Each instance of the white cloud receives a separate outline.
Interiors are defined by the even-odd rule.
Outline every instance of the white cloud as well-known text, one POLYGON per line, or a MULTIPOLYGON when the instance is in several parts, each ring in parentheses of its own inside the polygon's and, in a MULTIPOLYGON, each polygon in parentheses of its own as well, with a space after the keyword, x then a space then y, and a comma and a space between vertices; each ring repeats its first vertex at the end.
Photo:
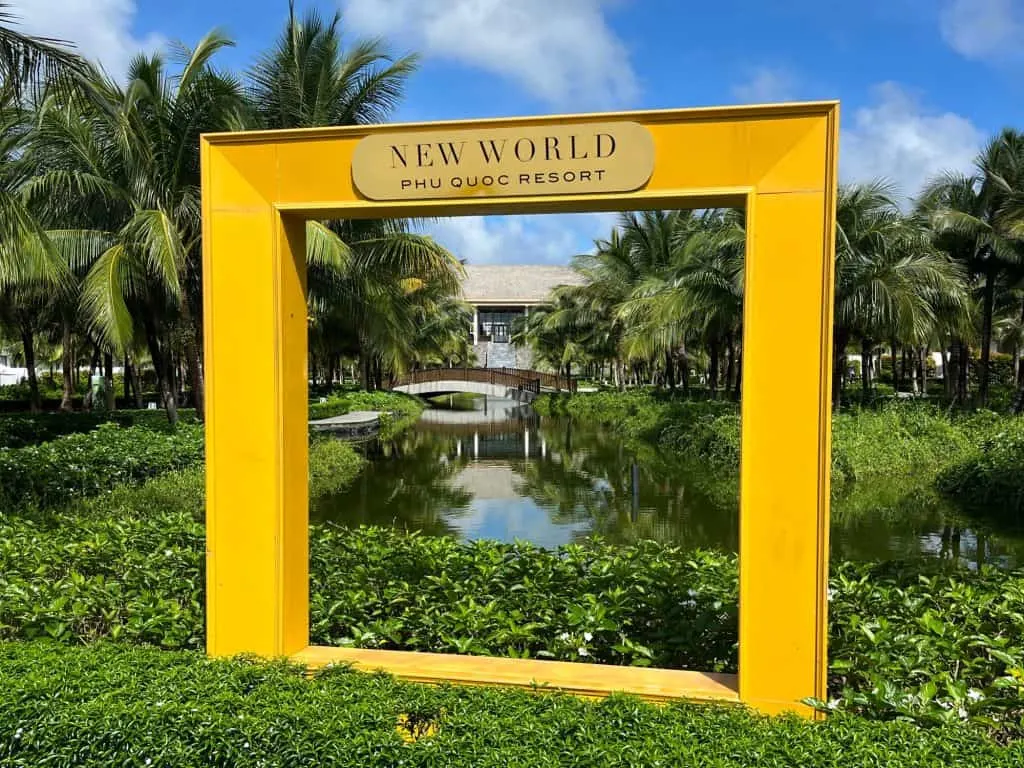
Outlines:
POLYGON ((627 50, 605 20, 605 8, 618 0, 341 0, 346 24, 365 34, 387 35, 389 39, 397 39, 428 56, 461 62, 511 79, 535 95, 551 103, 564 106, 597 108, 628 104, 636 98, 638 88, 627 50))
POLYGON ((797 84, 796 79, 788 72, 781 69, 766 67, 759 67, 752 71, 748 80, 732 88, 732 94, 739 103, 765 103, 794 101, 797 84))
POLYGON ((848 118, 840 142, 841 151, 840 174, 843 181, 858 181, 881 177, 896 183, 905 196, 916 195, 926 180, 943 170, 969 170, 984 139, 983 133, 968 119, 956 113, 929 111, 899 85, 891 82, 876 86, 872 103, 855 111, 848 118))
POLYGON ((1024 3, 1019 0, 945 0, 940 16, 940 27, 943 38, 955 51, 968 58, 991 61, 1004 61, 1024 57, 1024 3))
POLYGON ((472 264, 567 264, 574 254, 592 251, 594 239, 607 237, 617 217, 615 213, 487 216, 454 217, 425 223, 419 228, 425 233, 429 234, 458 257, 472 264))
POLYGON ((131 27, 137 10, 135 0, 13 0, 11 12, 18 18, 17 29, 24 33, 63 40, 74 44, 74 50, 90 60, 99 61, 111 76, 120 77, 124 75, 130 58, 141 50, 152 50, 163 45, 164 39, 154 33, 141 39, 134 37, 131 27))

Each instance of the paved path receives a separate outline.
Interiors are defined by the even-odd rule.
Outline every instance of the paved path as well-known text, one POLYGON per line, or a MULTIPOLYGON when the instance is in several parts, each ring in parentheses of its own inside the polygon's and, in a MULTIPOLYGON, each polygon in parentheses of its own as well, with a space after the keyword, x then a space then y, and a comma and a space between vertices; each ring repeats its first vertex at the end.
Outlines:
POLYGON ((309 426, 316 430, 344 431, 353 432, 374 429, 379 426, 380 411, 352 411, 343 415, 317 420, 309 420, 309 426))

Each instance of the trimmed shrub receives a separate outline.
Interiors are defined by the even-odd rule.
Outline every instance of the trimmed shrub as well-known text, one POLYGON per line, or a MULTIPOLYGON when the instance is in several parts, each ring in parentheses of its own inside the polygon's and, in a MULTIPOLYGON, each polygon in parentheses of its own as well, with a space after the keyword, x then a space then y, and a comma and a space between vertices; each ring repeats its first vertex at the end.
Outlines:
POLYGON ((1024 528, 1024 418, 1006 421, 1002 428, 982 441, 976 453, 969 458, 945 470, 938 478, 938 488, 971 515, 1024 528))
POLYGON ((736 706, 685 704, 653 706, 623 695, 593 702, 562 694, 414 684, 334 667, 307 679, 298 668, 279 663, 206 659, 194 652, 167 652, 102 645, 73 649, 44 643, 0 645, 0 764, 14 768, 42 765, 259 768, 314 765, 325 768, 380 768, 403 765, 489 768, 591 766, 679 766, 832 768, 950 766, 969 768, 1017 768, 1024 760, 1022 745, 1003 747, 963 728, 917 729, 905 723, 874 723, 839 714, 818 725, 791 717, 763 718, 736 706))
POLYGON ((15 449, 0 449, 0 503, 9 506, 17 504, 60 505, 74 497, 89 496, 125 483, 135 483, 163 473, 201 463, 203 459, 203 433, 200 425, 180 424, 175 430, 157 430, 142 426, 123 428, 115 424, 102 424, 92 432, 65 436, 42 444, 15 449))
MULTIPOLYGON (((650 542, 620 548, 592 542, 551 551, 524 544, 464 543, 373 528, 351 530, 325 524, 311 529, 311 630, 314 643, 729 671, 736 670, 737 559, 720 553, 694 552, 650 542)), ((963 720, 1006 737, 1020 734, 1024 708, 1024 571, 947 571, 943 562, 932 561, 900 566, 839 563, 831 577, 830 704, 882 719, 910 719, 930 726, 963 720)), ((0 639, 55 639, 69 644, 108 638, 172 648, 201 648, 203 643, 204 548, 201 473, 191 471, 164 476, 135 489, 122 489, 60 512, 0 518, 0 639)))
POLYGON ((316 402, 311 403, 309 409, 310 420, 329 418, 358 410, 384 411, 394 414, 399 418, 419 415, 424 406, 419 399, 400 393, 379 391, 373 392, 356 391, 330 395, 324 403, 316 402))
MULTIPOLYGON (((123 427, 142 426, 157 430, 170 430, 165 410, 122 410, 109 412, 48 412, 32 414, 26 413, 0 415, 0 448, 16 448, 42 443, 65 435, 90 432, 103 423, 113 423, 123 427)), ((195 422, 195 411, 191 409, 181 409, 178 416, 183 423, 195 422)))

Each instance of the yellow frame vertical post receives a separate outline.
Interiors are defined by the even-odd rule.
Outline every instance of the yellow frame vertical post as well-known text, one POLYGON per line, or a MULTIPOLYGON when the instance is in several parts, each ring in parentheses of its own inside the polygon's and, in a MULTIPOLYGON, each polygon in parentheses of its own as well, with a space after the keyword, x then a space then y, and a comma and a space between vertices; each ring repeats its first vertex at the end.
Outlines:
MULTIPOLYGON (((293 654, 308 645, 308 498, 307 317, 305 291, 305 222, 299 217, 284 217, 256 195, 235 205, 219 205, 204 184, 205 359, 208 412, 206 434, 207 492, 207 649, 212 656, 251 653, 272 657, 293 654), (220 254, 237 254, 242 259, 222 258, 220 254)), ((204 182, 209 176, 211 146, 203 144, 204 182)))
POLYGON ((536 682, 591 696, 623 690, 654 700, 677 698, 741 701, 764 711, 812 713, 800 700, 825 697, 826 669, 832 278, 838 126, 838 104, 815 103, 209 135, 202 139, 204 240, 205 352, 207 391, 207 649, 212 656, 245 653, 292 658, 313 666, 343 660, 417 680, 530 686, 536 682), (304 286, 304 220, 309 218, 390 217, 690 208, 713 206, 746 207, 747 241, 740 494, 740 660, 738 676, 663 669, 639 669, 541 661, 309 646, 306 334, 304 286), (403 141, 461 131, 559 130, 596 124, 604 130, 620 121, 653 152, 653 171, 641 186, 620 191, 503 196, 498 188, 481 197, 369 199, 358 192, 352 177, 353 159, 361 139, 402 131, 403 141))

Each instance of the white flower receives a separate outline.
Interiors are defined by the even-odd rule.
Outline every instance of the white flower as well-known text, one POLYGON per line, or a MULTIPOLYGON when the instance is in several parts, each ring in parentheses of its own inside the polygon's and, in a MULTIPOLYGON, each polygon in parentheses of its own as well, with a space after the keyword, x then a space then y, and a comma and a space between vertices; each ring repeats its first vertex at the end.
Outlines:
POLYGON ((838 709, 840 703, 838 699, 832 699, 827 702, 827 708, 830 710, 834 710, 838 709))
POLYGON ((692 589, 688 589, 687 593, 689 597, 694 598, 698 596, 699 594, 700 593, 692 589))
POLYGON ((584 632, 583 637, 585 641, 586 642, 590 642, 593 638, 593 637, 592 633, 588 632, 584 632))
POLYGON ((570 636, 568 632, 562 632, 558 637, 559 640, 566 641, 568 640, 570 636))
POLYGON ((828 588, 827 593, 827 598, 828 602, 833 600, 836 593, 834 589, 830 588, 828 588))
POLYGON ((715 601, 713 604, 713 610, 719 610, 722 606, 722 605, 721 601, 715 601))
POLYGON ((145 765, 151 765, 152 761, 151 759, 147 757, 144 762, 145 765))
POLYGON ((962 706, 958 708, 957 713, 960 719, 966 720, 968 717, 968 711, 962 706))
POLYGON ((16 739, 20 739, 20 738, 23 733, 23 728, 19 727, 14 734, 14 738, 16 739))
POLYGON ((578 650, 578 655, 582 657, 585 657, 589 655, 589 654, 588 650, 584 647, 579 647, 578 650))
POLYGON ((245 742, 243 745, 244 750, 245 749, 249 749, 250 747, 250 746, 249 742, 245 742))
POLYGON ((972 701, 980 701, 983 697, 982 693, 976 689, 970 689, 967 694, 967 698, 972 701))
POLYGON ((172 554, 173 554, 171 549, 167 549, 164 551, 164 555, 168 557, 172 556, 172 554))

